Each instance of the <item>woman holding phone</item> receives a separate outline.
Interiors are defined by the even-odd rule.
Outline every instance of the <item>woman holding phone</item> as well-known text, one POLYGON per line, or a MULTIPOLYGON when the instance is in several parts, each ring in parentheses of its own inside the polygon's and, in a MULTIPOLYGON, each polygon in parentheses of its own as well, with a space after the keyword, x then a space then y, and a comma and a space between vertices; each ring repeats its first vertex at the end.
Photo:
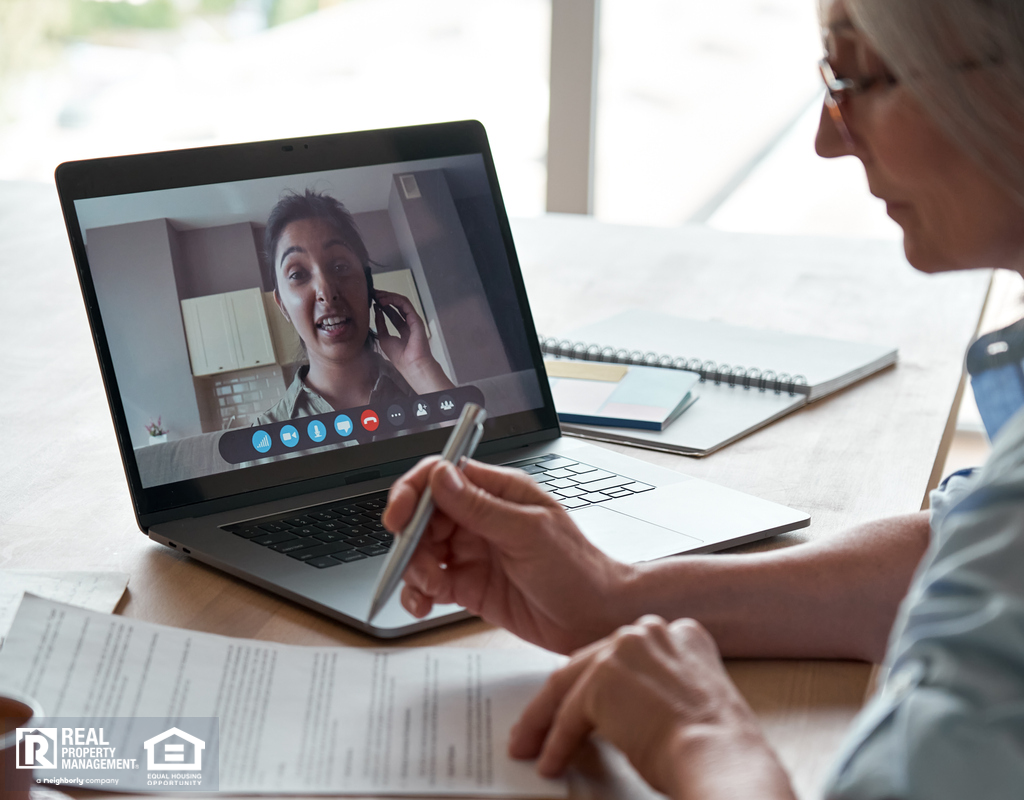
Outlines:
POLYGON ((369 254, 351 215, 339 201, 329 195, 308 191, 288 195, 281 199, 270 214, 265 232, 265 253, 273 272, 275 303, 300 338, 308 363, 299 368, 284 398, 258 418, 258 425, 376 403, 383 406, 400 398, 454 387, 429 349, 425 326, 409 299, 399 294, 374 289, 369 254), (398 335, 389 334, 385 319, 392 321, 398 335), (370 328, 370 313, 374 315, 376 334, 370 328))

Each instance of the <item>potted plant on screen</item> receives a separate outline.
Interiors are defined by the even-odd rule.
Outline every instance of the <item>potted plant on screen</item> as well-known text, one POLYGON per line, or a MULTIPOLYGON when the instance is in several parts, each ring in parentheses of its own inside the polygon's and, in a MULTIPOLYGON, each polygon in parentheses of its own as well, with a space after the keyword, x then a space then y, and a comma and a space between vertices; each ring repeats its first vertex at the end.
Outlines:
POLYGON ((149 435, 149 444, 159 444, 167 441, 167 432, 162 426, 162 417, 159 417, 155 422, 151 420, 145 427, 149 435))

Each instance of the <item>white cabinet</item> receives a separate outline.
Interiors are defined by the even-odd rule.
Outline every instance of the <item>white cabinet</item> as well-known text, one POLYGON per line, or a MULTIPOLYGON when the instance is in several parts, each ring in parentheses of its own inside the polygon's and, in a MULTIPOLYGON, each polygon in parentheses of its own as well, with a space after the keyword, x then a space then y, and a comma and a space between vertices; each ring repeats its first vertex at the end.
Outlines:
POLYGON ((244 290, 194 298, 181 301, 182 313, 193 375, 200 376, 242 369, 276 362, 261 291, 258 287, 244 290))

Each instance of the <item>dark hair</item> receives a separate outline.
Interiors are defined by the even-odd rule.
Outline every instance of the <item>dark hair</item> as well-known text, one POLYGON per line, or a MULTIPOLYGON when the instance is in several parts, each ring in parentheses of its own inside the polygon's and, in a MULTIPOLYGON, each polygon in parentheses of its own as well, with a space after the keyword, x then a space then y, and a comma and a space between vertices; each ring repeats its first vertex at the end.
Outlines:
POLYGON ((270 271, 274 289, 278 289, 276 265, 276 250, 282 235, 289 224, 303 220, 318 219, 327 222, 338 235, 343 243, 356 255, 363 267, 368 289, 368 302, 372 302, 374 288, 368 251, 351 214, 340 201, 330 196, 307 189, 303 193, 289 192, 280 199, 271 211, 264 233, 264 254, 270 271))

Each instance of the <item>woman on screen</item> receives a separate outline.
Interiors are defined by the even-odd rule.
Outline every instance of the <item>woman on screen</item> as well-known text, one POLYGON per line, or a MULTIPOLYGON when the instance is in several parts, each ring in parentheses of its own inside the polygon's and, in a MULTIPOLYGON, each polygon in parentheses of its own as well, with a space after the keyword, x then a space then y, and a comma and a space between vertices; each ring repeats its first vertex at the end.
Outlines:
POLYGON ((299 368, 285 397, 258 418, 258 425, 375 403, 386 404, 394 399, 448 389, 454 386, 429 350, 425 326, 409 299, 399 294, 374 289, 368 252, 351 215, 337 199, 307 189, 303 194, 291 193, 277 203, 270 215, 265 232, 265 252, 273 274, 275 300, 283 316, 294 326, 309 362, 299 368), (385 317, 390 320, 399 335, 388 333, 385 317), (375 315, 376 334, 370 328, 370 311, 375 315))

